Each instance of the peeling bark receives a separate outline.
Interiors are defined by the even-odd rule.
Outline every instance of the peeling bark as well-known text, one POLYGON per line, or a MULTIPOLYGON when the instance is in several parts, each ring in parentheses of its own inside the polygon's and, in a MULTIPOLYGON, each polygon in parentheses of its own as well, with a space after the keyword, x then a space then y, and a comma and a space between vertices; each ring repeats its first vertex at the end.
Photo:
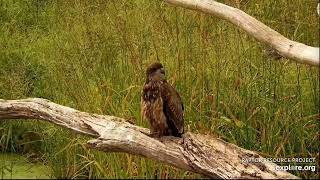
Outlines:
POLYGON ((297 42, 288 39, 277 32, 251 16, 240 10, 212 0, 165 0, 167 3, 202 12, 212 15, 230 22, 235 25, 242 29, 255 38, 259 41, 274 49, 282 56, 300 63, 316 66, 319 66, 319 48, 310 46, 297 42))
POLYGON ((292 179, 297 177, 289 173, 282 171, 275 171, 276 164, 270 162, 252 163, 247 163, 242 161, 243 158, 262 158, 259 154, 239 147, 208 135, 195 134, 190 132, 185 133, 182 138, 171 137, 153 138, 149 137, 150 133, 149 129, 144 128, 133 125, 120 118, 112 116, 92 114, 76 110, 72 108, 53 103, 47 100, 38 98, 28 98, 30 99, 12 100, 0 100, 0 120, 11 119, 39 119, 76 131, 76 132, 96 138, 87 142, 88 147, 102 151, 109 152, 124 152, 142 156, 163 162, 169 164, 178 168, 194 172, 213 178, 261 178, 265 179, 278 178, 288 178, 292 179))

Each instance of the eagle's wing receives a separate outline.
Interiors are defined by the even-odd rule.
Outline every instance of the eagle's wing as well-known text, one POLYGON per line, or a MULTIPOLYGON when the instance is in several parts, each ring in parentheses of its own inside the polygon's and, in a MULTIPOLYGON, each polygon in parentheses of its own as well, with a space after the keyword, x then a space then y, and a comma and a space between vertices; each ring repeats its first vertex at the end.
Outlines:
POLYGON ((160 89, 161 93, 161 97, 162 97, 164 101, 163 106, 165 107, 163 108, 166 118, 167 116, 167 121, 169 128, 173 131, 173 135, 177 136, 183 134, 184 132, 184 126, 183 111, 184 109, 183 104, 181 98, 178 93, 170 84, 165 81, 164 81, 160 89))

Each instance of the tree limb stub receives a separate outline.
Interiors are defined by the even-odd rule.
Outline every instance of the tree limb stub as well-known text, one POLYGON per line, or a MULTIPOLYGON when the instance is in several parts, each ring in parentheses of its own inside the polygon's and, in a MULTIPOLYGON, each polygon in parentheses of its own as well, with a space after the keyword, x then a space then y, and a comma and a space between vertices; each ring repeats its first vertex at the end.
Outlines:
POLYGON ((276 164, 266 161, 255 163, 246 162, 241 160, 252 158, 263 158, 254 152, 239 147, 208 135, 195 134, 190 132, 184 133, 183 138, 169 137, 164 137, 156 139, 149 137, 150 133, 149 129, 144 128, 133 125, 120 118, 112 116, 92 114, 78 111, 72 108, 53 103, 47 100, 38 98, 28 98, 30 99, 12 100, 0 100, 0 120, 11 119, 27 118, 44 120, 89 136, 97 138, 87 142, 87 146, 91 148, 107 152, 124 152, 142 156, 163 162, 174 166, 178 168, 202 174, 212 178, 261 178, 265 179, 278 178, 299 178, 285 171, 275 171, 276 164))
POLYGON ((269 46, 277 51, 282 56, 296 61, 300 63, 307 64, 315 66, 319 66, 319 48, 308 46, 304 44, 290 40, 283 36, 282 35, 251 16, 240 10, 212 0, 165 0, 167 3, 202 12, 215 16, 230 22, 235 25, 244 30, 259 41, 269 46))

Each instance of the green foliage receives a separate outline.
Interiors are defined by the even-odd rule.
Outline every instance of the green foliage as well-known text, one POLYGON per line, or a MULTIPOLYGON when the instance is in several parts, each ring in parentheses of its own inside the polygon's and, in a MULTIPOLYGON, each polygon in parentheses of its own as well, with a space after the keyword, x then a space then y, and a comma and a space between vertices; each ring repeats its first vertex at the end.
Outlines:
MULTIPOLYGON (((140 93, 144 80, 146 66, 150 63, 159 60, 165 65, 170 83, 174 84, 182 96, 185 106, 185 114, 186 130, 195 132, 213 134, 242 147, 260 152, 266 157, 317 157, 319 142, 319 68, 295 63, 286 59, 276 61, 264 55, 262 45, 230 23, 205 14, 172 6, 160 1, 141 0, 117 1, 92 0, 88 1, 37 0, 29 1, 0 0, 0 99, 16 99, 30 97, 40 97, 84 111, 102 114, 107 114, 134 119, 137 125, 148 127, 147 123, 140 119, 140 93)), ((22 132, 30 130, 40 133, 43 140, 39 146, 55 178, 198 178, 202 176, 173 168, 151 160, 126 154, 116 153, 107 154, 86 149, 82 144, 86 140, 79 136, 47 123, 33 122, 26 123, 5 121, 0 124, 0 146, 2 151, 15 151, 14 132, 20 128, 22 132)), ((250 1, 225 0, 226 4, 239 8, 291 39, 312 46, 319 46, 319 20, 316 13, 316 1, 289 0, 268 1, 270 0, 250 1)), ((309 171, 293 171, 297 175, 307 178, 314 178, 318 175, 309 171)))

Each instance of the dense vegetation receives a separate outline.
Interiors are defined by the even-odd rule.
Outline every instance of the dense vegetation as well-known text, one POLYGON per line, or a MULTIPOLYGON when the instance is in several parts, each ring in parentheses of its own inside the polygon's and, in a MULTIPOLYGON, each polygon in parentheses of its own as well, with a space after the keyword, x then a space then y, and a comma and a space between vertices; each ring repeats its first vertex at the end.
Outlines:
MULTIPOLYGON (((140 93, 144 80, 146 66, 155 61, 161 61, 165 66, 169 81, 174 84, 182 96, 185 108, 185 126, 188 131, 214 135, 244 148, 260 152, 264 157, 318 157, 319 135, 319 69, 285 59, 274 60, 263 53, 265 47, 230 23, 205 14, 169 5, 161 1, 141 0, 91 0, 87 1, 75 0, 71 1, 53 0, 0 0, 0 99, 15 99, 31 97, 39 97, 84 111, 102 114, 108 114, 132 119, 137 125, 148 127, 148 123, 140 119, 140 93)), ((121 153, 103 153, 87 149, 82 144, 88 138, 44 122, 19 120, 0 122, 0 147, 2 152, 16 152, 28 154, 36 154, 52 171, 50 175, 57 178, 127 178, 131 177, 146 178, 199 178, 199 175, 176 169, 152 160, 121 153)), ((224 0, 226 4, 240 8, 290 39, 312 46, 319 46, 319 21, 316 11, 317 0, 261 0, 257 1, 239 0, 224 0)), ((305 171, 292 171, 301 177, 314 178, 318 176, 317 172, 305 171)))

